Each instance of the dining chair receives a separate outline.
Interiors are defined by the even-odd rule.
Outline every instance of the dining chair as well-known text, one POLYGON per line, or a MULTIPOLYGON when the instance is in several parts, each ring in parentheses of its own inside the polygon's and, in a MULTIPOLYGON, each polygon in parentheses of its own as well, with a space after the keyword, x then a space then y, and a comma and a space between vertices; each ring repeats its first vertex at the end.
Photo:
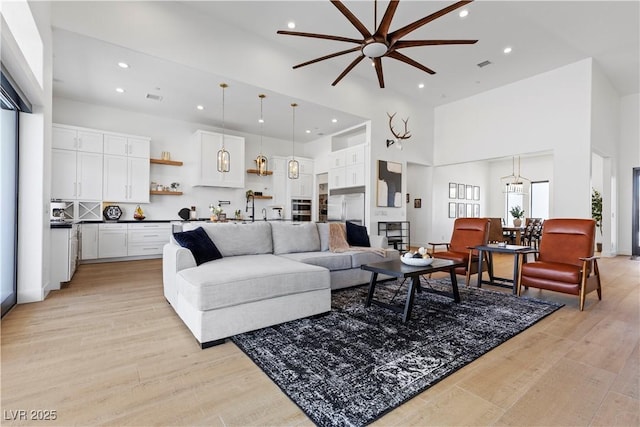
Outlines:
POLYGON ((580 311, 584 309, 586 294, 597 290, 598 299, 602 300, 600 275, 597 263, 598 257, 594 257, 595 233, 596 221, 591 219, 547 219, 543 224, 537 261, 523 263, 521 258, 517 286, 517 295, 521 295, 522 288, 532 287, 580 296, 580 311))
MULTIPOLYGON (((449 259, 458 262, 463 262, 466 266, 456 268, 455 271, 457 275, 465 275, 466 279, 466 285, 469 286, 470 276, 478 273, 478 251, 472 248, 481 245, 486 245, 488 241, 490 226, 490 222, 488 218, 459 218, 455 220, 452 235, 449 243, 429 243, 432 247, 431 255, 435 258, 449 259), (446 250, 435 252, 436 246, 446 246, 446 250)), ((487 271, 488 259, 482 263, 483 267, 483 271, 487 271)))
POLYGON ((500 243, 509 241, 508 236, 505 236, 504 231, 502 225, 502 218, 488 218, 490 222, 489 234, 488 239, 488 243, 500 243))

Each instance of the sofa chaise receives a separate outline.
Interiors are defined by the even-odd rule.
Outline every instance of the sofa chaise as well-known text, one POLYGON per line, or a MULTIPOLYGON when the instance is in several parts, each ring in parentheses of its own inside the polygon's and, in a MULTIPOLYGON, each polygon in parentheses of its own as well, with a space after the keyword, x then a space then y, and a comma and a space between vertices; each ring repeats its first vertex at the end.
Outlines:
POLYGON ((222 258, 198 264, 191 250, 179 245, 173 237, 163 250, 163 284, 165 297, 203 348, 222 343, 226 338, 241 333, 301 318, 328 312, 331 308, 331 290, 369 282, 370 273, 359 269, 362 264, 376 262, 399 256, 395 249, 386 249, 386 236, 369 236, 373 249, 351 250, 337 253, 329 250, 329 224, 318 223, 264 222, 249 223, 223 223, 185 224, 183 231, 200 231, 195 229, 202 227, 219 252, 222 258))

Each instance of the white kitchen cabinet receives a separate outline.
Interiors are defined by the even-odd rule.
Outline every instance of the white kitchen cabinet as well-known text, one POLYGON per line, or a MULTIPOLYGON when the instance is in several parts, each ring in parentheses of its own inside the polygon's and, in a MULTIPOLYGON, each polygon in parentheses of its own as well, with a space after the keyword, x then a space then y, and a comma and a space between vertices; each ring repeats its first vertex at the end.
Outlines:
POLYGON ((289 194, 291 198, 312 198, 313 194, 313 175, 300 173, 298 179, 289 180, 289 194))
POLYGON ((104 153, 107 154, 134 157, 150 159, 150 139, 116 134, 104 134, 104 153))
POLYGON ((347 168, 343 167, 330 168, 328 175, 328 179, 329 187, 333 189, 334 188, 341 188, 345 187, 346 177, 346 169, 347 168))
POLYGON ((103 180, 103 199, 114 202, 145 203, 149 203, 149 188, 150 166, 148 159, 113 155, 104 155, 103 180))
POLYGON ((78 253, 78 228, 76 224, 72 224, 71 228, 55 228, 51 229, 50 246, 50 282, 49 289, 54 290, 60 289, 60 282, 67 282, 71 280, 76 269, 78 253))
POLYGON ((331 165, 328 180, 330 189, 353 187, 366 185, 366 170, 365 165, 366 149, 366 145, 358 145, 330 153, 331 165))
POLYGON ((92 260, 98 258, 98 224, 89 224, 85 223, 80 225, 80 260, 92 260))
POLYGON ((349 166, 359 164, 365 164, 365 145, 359 145, 357 146, 351 147, 345 150, 345 166, 349 166))
POLYGON ((54 124, 52 127, 52 148, 70 150, 76 150, 88 152, 103 153, 103 133, 86 129, 63 125, 54 124))
POLYGON ((363 163, 345 167, 345 186, 348 187, 361 186, 365 185, 365 167, 363 163))
POLYGON ((127 256, 127 224, 109 224, 99 224, 98 227, 99 231, 98 236, 98 258, 104 258, 123 257, 127 256))
POLYGON ((55 199, 72 200, 102 200, 102 179, 103 157, 101 153, 86 152, 70 150, 52 149, 52 182, 51 197, 55 199))
POLYGON ((127 252, 129 256, 161 255, 165 244, 169 242, 169 237, 173 226, 169 223, 130 223, 128 227, 127 252))
POLYGON ((194 133, 192 139, 198 158, 195 181, 197 186, 209 186, 235 188, 244 188, 245 182, 245 142, 244 138, 225 134, 224 139, 225 149, 229 152, 230 160, 230 171, 225 173, 218 172, 216 163, 217 157, 217 153, 222 147, 222 134, 199 130, 194 133))

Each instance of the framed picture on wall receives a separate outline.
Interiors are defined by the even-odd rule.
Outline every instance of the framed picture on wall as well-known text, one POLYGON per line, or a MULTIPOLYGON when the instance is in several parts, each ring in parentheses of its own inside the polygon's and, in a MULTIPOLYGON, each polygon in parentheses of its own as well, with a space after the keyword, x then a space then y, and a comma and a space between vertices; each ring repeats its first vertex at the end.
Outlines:
POLYGON ((480 199, 480 187, 478 186, 474 186, 473 189, 473 200, 479 201, 480 199))
POLYGON ((448 218, 456 218, 456 203, 454 202, 449 202, 448 206, 449 208, 448 218))
POLYGON ((377 193, 377 206, 382 207, 402 207, 402 164, 389 161, 378 160, 377 193))
POLYGON ((460 218, 464 218, 465 216, 465 204, 463 203, 457 203, 457 217, 460 218))
POLYGON ((480 204, 474 204, 473 207, 473 217, 475 218, 479 218, 480 216, 480 204))
POLYGON ((458 184, 457 193, 457 198, 460 199, 464 199, 465 197, 465 184, 458 184))
POLYGON ((414 208, 421 208, 421 199, 419 198, 415 199, 414 200, 414 208))
POLYGON ((467 203, 466 206, 466 213, 465 211, 466 217, 471 218, 473 217, 473 206, 471 203, 467 203))
POLYGON ((472 200, 473 198, 473 186, 471 185, 466 185, 466 200, 472 200))
POLYGON ((457 184, 455 183, 449 183, 449 198, 452 199, 456 199, 457 197, 457 184))

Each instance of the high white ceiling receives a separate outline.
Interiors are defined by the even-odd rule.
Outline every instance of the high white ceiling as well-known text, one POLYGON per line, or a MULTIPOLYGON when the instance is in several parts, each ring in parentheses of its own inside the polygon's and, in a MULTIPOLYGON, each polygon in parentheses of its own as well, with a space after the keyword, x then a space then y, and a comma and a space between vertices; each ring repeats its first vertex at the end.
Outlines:
MULTIPOLYGON (((603 70, 621 96, 640 92, 640 1, 488 1, 478 0, 465 6, 470 14, 463 19, 454 11, 413 32, 403 39, 479 39, 476 45, 416 47, 403 50, 406 55, 436 71, 436 75, 429 75, 406 64, 387 58, 382 59, 386 88, 379 90, 374 68, 364 60, 344 78, 360 80, 375 90, 391 91, 421 105, 437 106, 517 81, 589 57, 603 70), (508 45, 514 50, 506 56, 502 51, 508 45), (489 60, 491 65, 481 68, 476 65, 489 60)), ((225 81, 230 84, 226 97, 226 125, 236 130, 258 133, 259 93, 265 93, 265 134, 285 140, 291 138, 291 102, 298 102, 306 108, 296 116, 296 141, 302 142, 316 139, 318 134, 329 134, 361 122, 363 118, 311 104, 233 80, 231 76, 219 76, 57 28, 54 32, 54 95, 94 103, 218 126, 221 122, 220 93, 203 94, 203 88, 212 88, 212 82, 225 81), (125 74, 112 64, 123 60, 131 62, 132 68, 125 74), (127 86, 126 96, 115 97, 112 89, 118 86, 127 86), (162 102, 149 101, 144 95, 154 92, 163 96, 162 102), (195 104, 207 104, 207 110, 194 110, 195 104), (255 99, 255 103, 248 108, 246 99, 255 99), (330 118, 337 118, 339 123, 331 124, 330 118), (308 128, 312 133, 302 134, 308 128)), ((220 19, 285 51, 292 52, 298 63, 352 47, 350 43, 277 35, 279 29, 286 30, 287 21, 296 21, 296 31, 362 38, 344 16, 328 0, 308 1, 206 1, 184 2, 180 5, 210 18, 213 27, 220 19)), ((390 29, 392 31, 449 5, 454 2, 404 0, 400 2, 390 29)), ((297 69, 295 73, 313 73, 316 82, 329 88, 331 83, 357 55, 353 53, 297 69), (327 76, 325 63, 332 67, 333 73, 327 76)), ((346 6, 372 31, 374 26, 374 1, 345 1, 346 6)), ((377 17, 381 19, 388 2, 379 1, 377 17)), ((162 31, 161 27, 149 25, 149 31, 162 31)), ((222 42, 232 44, 240 40, 230 39, 222 42)))

